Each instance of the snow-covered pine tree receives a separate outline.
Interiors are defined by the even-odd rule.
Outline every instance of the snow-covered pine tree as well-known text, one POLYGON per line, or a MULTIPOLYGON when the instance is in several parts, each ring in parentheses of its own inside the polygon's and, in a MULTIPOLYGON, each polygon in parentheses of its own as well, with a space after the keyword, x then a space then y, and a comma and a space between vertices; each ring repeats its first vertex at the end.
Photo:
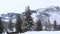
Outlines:
POLYGON ((22 33, 22 29, 21 29, 23 21, 22 23, 22 20, 20 16, 17 16, 16 23, 16 32, 18 32, 22 33))
POLYGON ((42 26, 40 18, 36 23, 36 28, 37 26, 36 31, 42 31, 42 26))
POLYGON ((34 26, 34 24, 33 20, 31 16, 31 11, 29 7, 29 5, 26 9, 25 14, 26 18, 25 18, 23 27, 24 31, 32 31, 34 26))
POLYGON ((4 31, 4 28, 2 23, 1 16, 0 18, 0 34, 4 31))
POLYGON ((46 30, 49 31, 51 30, 51 25, 49 17, 46 24, 46 30))
POLYGON ((58 30, 57 29, 57 24, 55 19, 54 24, 54 31, 58 30))
POLYGON ((13 31, 13 24, 11 19, 9 19, 8 29, 11 31, 13 31))

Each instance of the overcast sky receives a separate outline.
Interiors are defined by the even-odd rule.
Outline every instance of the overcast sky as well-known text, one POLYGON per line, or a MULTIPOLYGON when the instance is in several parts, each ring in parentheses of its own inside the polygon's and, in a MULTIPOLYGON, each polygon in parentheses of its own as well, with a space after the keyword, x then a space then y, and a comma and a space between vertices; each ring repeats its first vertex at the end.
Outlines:
POLYGON ((3 13, 14 12, 18 13, 24 11, 25 10, 25 6, 28 6, 29 5, 31 9, 35 10, 33 9, 44 8, 50 6, 60 6, 60 0, 0 0, 0 14, 3 13))

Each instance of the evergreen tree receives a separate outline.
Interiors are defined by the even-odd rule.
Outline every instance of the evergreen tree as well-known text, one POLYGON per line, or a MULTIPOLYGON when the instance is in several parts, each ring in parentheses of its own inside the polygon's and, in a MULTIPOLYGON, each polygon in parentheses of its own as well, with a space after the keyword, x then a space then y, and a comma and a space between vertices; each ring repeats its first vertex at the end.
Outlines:
POLYGON ((31 15, 31 11, 29 7, 30 6, 28 6, 25 13, 26 17, 24 23, 25 21, 24 26, 24 30, 27 31, 32 31, 33 29, 33 24, 34 26, 33 22, 34 23, 32 18, 31 15))
POLYGON ((19 16, 17 16, 17 17, 16 21, 17 19, 16 24, 16 32, 20 32, 21 34, 22 31, 22 27, 21 29, 22 25, 22 22, 23 24, 21 17, 19 16))
POLYGON ((54 31, 58 29, 57 28, 56 19, 54 22, 54 31))
POLYGON ((41 20, 39 19, 36 24, 38 24, 36 26, 37 28, 36 29, 37 31, 41 31, 42 29, 42 27, 41 20))
POLYGON ((0 34, 4 31, 4 28, 1 20, 1 16, 0 18, 0 34))
POLYGON ((47 31, 50 31, 51 30, 51 26, 49 18, 48 19, 46 25, 47 31))
POLYGON ((47 21, 45 24, 45 30, 47 30, 47 21))
POLYGON ((10 31, 13 31, 13 24, 11 18, 9 21, 8 28, 10 31))
POLYGON ((58 25, 58 30, 60 30, 60 25, 58 25))

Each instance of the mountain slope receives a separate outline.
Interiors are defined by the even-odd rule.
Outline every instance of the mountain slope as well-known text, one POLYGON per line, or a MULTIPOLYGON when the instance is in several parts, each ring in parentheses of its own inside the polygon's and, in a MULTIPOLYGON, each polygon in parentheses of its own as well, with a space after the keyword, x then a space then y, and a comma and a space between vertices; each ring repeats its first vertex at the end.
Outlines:
POLYGON ((50 7, 45 8, 41 9, 43 10, 39 9, 35 12, 37 12, 36 17, 41 19, 43 22, 43 20, 46 21, 49 17, 52 25, 53 23, 53 21, 56 20, 58 25, 59 23, 60 25, 59 21, 60 23, 59 19, 60 21, 60 7, 56 6, 52 6, 50 7))

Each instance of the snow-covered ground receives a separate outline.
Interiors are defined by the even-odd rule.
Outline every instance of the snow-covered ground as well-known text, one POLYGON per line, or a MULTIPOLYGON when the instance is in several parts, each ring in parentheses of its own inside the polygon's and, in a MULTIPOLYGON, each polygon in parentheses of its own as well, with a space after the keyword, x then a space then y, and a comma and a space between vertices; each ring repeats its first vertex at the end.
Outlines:
POLYGON ((31 32, 27 32, 21 34, 60 34, 60 31, 33 31, 31 32))
MULTIPOLYGON (((60 34, 60 31, 28 31, 24 33, 21 33, 22 34, 60 34)), ((1 33, 3 34, 7 34, 6 31, 5 33, 1 33)), ((19 33, 19 34, 20 34, 20 33, 19 33)))

